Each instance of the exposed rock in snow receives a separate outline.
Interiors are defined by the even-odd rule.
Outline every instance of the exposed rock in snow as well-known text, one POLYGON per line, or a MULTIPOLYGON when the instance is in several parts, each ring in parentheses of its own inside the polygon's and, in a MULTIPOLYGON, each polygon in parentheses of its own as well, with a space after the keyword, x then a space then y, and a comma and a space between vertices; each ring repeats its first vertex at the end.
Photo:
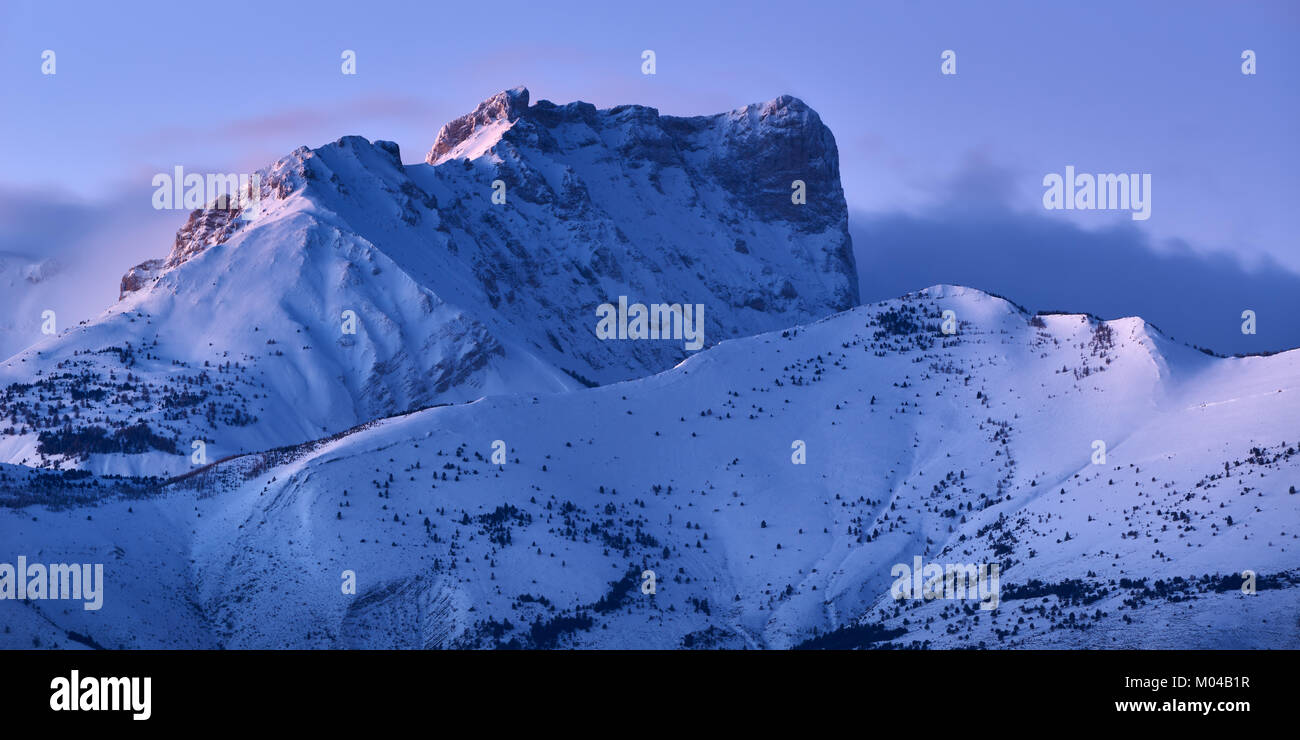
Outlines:
POLYGON ((426 157, 426 162, 435 165, 447 159, 464 155, 457 152, 462 145, 484 129, 492 128, 500 132, 504 127, 518 119, 528 106, 530 92, 521 86, 510 90, 504 91, 482 102, 470 113, 444 125, 437 135, 434 145, 426 157))
POLYGON ((692 350, 677 340, 604 341, 596 336, 597 308, 626 296, 629 303, 703 305, 704 345, 813 320, 857 303, 857 286, 834 139, 812 110, 789 96, 714 116, 675 119, 636 105, 600 111, 585 103, 530 105, 526 89, 501 92, 440 131, 429 164, 403 166, 396 144, 349 136, 317 149, 299 148, 260 172, 260 204, 253 219, 237 209, 205 208, 190 213, 167 257, 138 265, 121 278, 121 302, 103 316, 0 366, 0 388, 11 387, 0 411, 23 418, 0 431, 0 460, 150 474, 189 469, 188 456, 164 454, 203 438, 214 456, 295 443, 413 408, 507 392, 554 392, 639 377, 678 365, 692 350), (92 418, 109 433, 140 424, 172 445, 115 451, 69 443, 92 418), (74 386, 87 393, 80 417, 57 418, 36 414, 39 394, 67 394, 74 386), (807 204, 793 204, 791 185, 805 182, 807 204))
POLYGON ((138 291, 155 280, 166 264, 166 260, 160 259, 149 260, 134 267, 125 274, 121 280, 119 300, 131 293, 138 291))

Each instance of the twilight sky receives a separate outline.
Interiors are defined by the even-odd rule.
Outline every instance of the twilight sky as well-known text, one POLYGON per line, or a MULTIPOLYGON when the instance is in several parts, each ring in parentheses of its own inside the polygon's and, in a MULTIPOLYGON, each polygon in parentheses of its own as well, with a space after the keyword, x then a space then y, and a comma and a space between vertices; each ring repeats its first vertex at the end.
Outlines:
POLYGON ((89 316, 116 298, 117 278, 129 265, 166 253, 184 214, 150 209, 151 175, 180 166, 200 172, 250 172, 301 145, 318 146, 348 133, 397 141, 407 162, 420 162, 441 125, 499 90, 523 83, 535 100, 640 103, 677 115, 715 113, 789 92, 807 101, 835 132, 867 301, 945 281, 990 289, 1035 308, 1091 311, 1106 317, 1139 313, 1181 339, 1230 352, 1300 347, 1300 245, 1297 241, 1300 153, 1295 138, 1300 113, 1300 4, 1292 2, 815 2, 459 3, 313 2, 309 11, 267 2, 109 4, 6 0, 0 11, 0 65, 5 99, 0 135, 0 253, 60 258, 77 289, 60 298, 76 316, 89 316), (1044 211, 1042 178, 1070 165, 1082 172, 1150 173, 1153 181, 1151 219, 1135 223, 1126 212, 1044 211), (1261 313, 1259 336, 1240 336, 1238 314, 1246 307, 1261 313), (340 74, 342 50, 356 50, 358 75, 340 74), (939 74, 944 49, 957 52, 957 75, 939 74), (657 53, 657 75, 641 75, 641 50, 657 53), (57 53, 57 75, 39 73, 44 49, 57 53), (1256 52, 1258 74, 1241 74, 1241 52, 1256 52))

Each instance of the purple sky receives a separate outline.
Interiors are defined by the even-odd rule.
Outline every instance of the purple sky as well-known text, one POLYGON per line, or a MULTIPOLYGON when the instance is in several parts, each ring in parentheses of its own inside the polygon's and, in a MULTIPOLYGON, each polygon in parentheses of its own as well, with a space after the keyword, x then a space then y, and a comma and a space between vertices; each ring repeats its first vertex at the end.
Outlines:
MULTIPOLYGON (((838 138, 843 179, 855 226, 978 219, 979 211, 1058 223, 1103 239, 1121 229, 1140 263, 1151 256, 1239 267, 1241 281, 1266 272, 1300 276, 1296 199, 1300 198, 1300 152, 1294 138, 1300 115, 1300 4, 1292 2, 868 2, 734 3, 309 3, 227 2, 219 7, 173 2, 119 4, 7 1, 0 10, 0 58, 6 102, 0 128, 0 252, 62 257, 74 266, 95 264, 94 281, 76 292, 83 304, 102 307, 116 298, 116 276, 132 264, 165 253, 184 215, 149 208, 150 177, 180 164, 190 171, 249 172, 304 144, 315 147, 349 133, 397 141, 407 162, 421 161, 441 124, 501 89, 523 83, 537 100, 585 100, 602 107, 638 102, 677 115, 715 113, 790 92, 816 108, 838 138), (1042 177, 1068 165, 1087 172, 1139 172, 1153 175, 1152 217, 1138 224, 1123 213, 1044 212, 1042 177), (358 75, 340 74, 340 52, 356 50, 358 75), (641 75, 641 50, 657 51, 657 75, 641 75), (957 75, 940 75, 940 53, 957 52, 957 75), (1241 74, 1243 49, 1257 52, 1258 75, 1241 74), (41 75, 41 51, 57 53, 57 75, 41 75)), ((1087 310, 1108 298, 1104 284, 1071 298, 1071 309, 1087 310)), ((986 230, 953 234, 979 251, 1000 249, 986 230)), ((1050 260, 1066 256, 1052 250, 1089 249, 1086 240, 1034 245, 1050 260)), ((869 253, 877 245, 858 243, 865 264, 896 265, 895 255, 869 253)), ((1126 252, 1096 248, 1123 271, 1126 252)), ((1297 304, 1279 299, 1295 325, 1297 304)), ((896 249, 909 238, 891 231, 896 249)))

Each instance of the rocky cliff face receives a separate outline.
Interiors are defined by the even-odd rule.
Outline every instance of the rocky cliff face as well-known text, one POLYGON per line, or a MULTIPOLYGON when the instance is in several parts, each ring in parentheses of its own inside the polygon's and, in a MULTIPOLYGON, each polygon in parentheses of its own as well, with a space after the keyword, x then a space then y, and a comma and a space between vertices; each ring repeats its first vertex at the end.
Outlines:
POLYGON ((528 109, 529 93, 527 89, 519 87, 511 90, 501 92, 479 104, 474 111, 444 125, 437 135, 435 142, 425 160, 428 164, 436 165, 449 158, 457 148, 484 130, 496 126, 508 125, 519 118, 528 109))
POLYGON ((588 104, 531 103, 527 89, 500 92, 440 130, 424 164, 403 165, 396 144, 350 136, 316 149, 300 148, 263 170, 257 217, 246 221, 238 210, 203 208, 190 214, 168 256, 136 266, 121 279, 121 303, 106 315, 0 367, 0 412, 17 422, 0 436, 0 461, 71 465, 144 473, 188 470, 190 440, 205 439, 211 456, 299 442, 414 408, 501 393, 559 391, 639 377, 670 368, 691 354, 685 339, 606 340, 596 337, 597 307, 618 302, 702 306, 703 346, 814 320, 857 303, 857 289, 834 138, 811 109, 790 96, 712 116, 676 118, 639 105, 600 110, 588 104), (70 397, 75 389, 80 416, 47 415, 40 397, 70 397), (806 187, 807 203, 792 203, 792 182, 806 187), (38 374, 63 362, 63 374, 38 374))
POLYGON ((630 301, 704 304, 709 342, 752 334, 856 305, 858 293, 834 137, 811 108, 788 95, 719 115, 684 118, 662 116, 653 108, 628 105, 602 111, 582 102, 559 106, 544 100, 528 107, 529 93, 521 88, 495 95, 469 115, 443 127, 426 159, 432 170, 407 169, 415 183, 447 205, 438 212, 450 235, 449 247, 474 264, 474 278, 492 309, 516 322, 544 320, 548 340, 533 343, 551 362, 601 381, 625 379, 673 365, 685 356, 680 347, 645 343, 615 347, 591 341, 591 308, 626 294, 630 301), (567 274, 565 291, 525 289, 545 274, 567 274), (796 180, 807 194, 805 204, 791 202, 796 180), (493 182, 503 189, 506 204, 492 205, 493 182))

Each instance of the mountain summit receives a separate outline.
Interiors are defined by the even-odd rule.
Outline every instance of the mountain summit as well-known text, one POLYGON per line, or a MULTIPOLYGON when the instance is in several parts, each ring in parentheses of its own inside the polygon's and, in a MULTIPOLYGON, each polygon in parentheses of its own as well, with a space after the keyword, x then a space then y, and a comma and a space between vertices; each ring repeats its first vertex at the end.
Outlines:
POLYGON ((447 159, 465 155, 452 154, 466 141, 487 129, 493 129, 497 132, 501 132, 517 119, 528 107, 529 91, 521 86, 498 94, 482 102, 470 113, 444 125, 438 134, 433 147, 426 156, 426 163, 436 165, 447 159))
POLYGON ((247 221, 238 210, 204 209, 192 211, 167 255, 133 268, 121 281, 121 301, 98 319, 42 342, 0 366, 1 461, 147 474, 186 471, 192 441, 204 441, 211 456, 295 443, 424 406, 511 392, 552 392, 637 378, 670 368, 691 354, 681 341, 606 340, 597 336, 597 308, 608 303, 702 306, 703 346, 811 321, 857 304, 858 291, 834 137, 809 107, 788 95, 714 116, 676 118, 639 105, 600 110, 587 103, 553 104, 518 88, 495 95, 440 130, 426 163, 403 165, 397 144, 349 136, 315 149, 301 147, 260 172, 260 212, 247 221), (40 397, 70 398, 75 389, 78 413, 47 414, 40 397))

